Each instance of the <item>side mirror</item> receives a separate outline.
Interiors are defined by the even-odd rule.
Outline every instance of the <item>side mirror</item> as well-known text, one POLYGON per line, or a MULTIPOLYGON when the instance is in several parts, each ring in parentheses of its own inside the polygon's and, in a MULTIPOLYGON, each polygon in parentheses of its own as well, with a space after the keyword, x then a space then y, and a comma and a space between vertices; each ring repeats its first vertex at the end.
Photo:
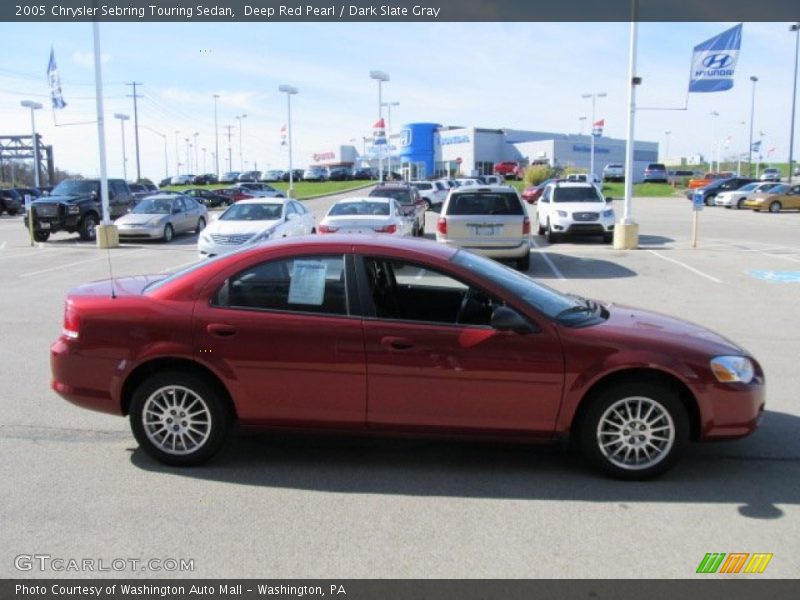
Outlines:
POLYGON ((614 201, 613 197, 607 196, 606 199, 606 203, 610 203, 614 201))
POLYGON ((492 314, 490 323, 491 327, 499 331, 512 331, 521 335, 538 332, 538 328, 535 327, 514 310, 505 306, 499 306, 492 314))

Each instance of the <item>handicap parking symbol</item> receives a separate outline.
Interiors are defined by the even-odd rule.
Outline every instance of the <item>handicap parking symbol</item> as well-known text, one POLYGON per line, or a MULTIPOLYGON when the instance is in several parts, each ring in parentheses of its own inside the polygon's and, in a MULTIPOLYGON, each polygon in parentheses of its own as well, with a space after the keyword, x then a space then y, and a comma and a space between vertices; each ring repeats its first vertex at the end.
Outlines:
POLYGON ((800 283, 800 271, 781 271, 759 270, 750 270, 749 273, 752 277, 765 281, 777 283, 800 283))

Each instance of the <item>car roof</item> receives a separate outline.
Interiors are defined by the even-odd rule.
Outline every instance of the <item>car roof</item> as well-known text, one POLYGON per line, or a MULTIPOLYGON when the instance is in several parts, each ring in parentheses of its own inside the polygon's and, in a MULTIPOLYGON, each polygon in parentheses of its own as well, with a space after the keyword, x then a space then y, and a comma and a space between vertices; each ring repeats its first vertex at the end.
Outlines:
POLYGON ((289 198, 276 198, 263 197, 259 198, 249 198, 241 200, 235 203, 235 205, 252 204, 283 204, 289 201, 289 198))
POLYGON ((393 198, 389 198, 378 196, 374 196, 370 197, 349 197, 341 199, 335 202, 335 204, 347 203, 356 202, 368 202, 372 203, 377 202, 383 202, 387 203, 393 200, 393 198))
POLYGON ((454 194, 467 194, 482 193, 486 192, 490 193, 497 192, 503 192, 514 191, 514 188, 508 185, 475 185, 477 186, 472 186, 456 188, 451 192, 454 194))
POLYGON ((596 185, 590 182, 584 181, 578 181, 556 180, 547 185, 553 185, 558 187, 571 188, 592 188, 597 189, 596 185))

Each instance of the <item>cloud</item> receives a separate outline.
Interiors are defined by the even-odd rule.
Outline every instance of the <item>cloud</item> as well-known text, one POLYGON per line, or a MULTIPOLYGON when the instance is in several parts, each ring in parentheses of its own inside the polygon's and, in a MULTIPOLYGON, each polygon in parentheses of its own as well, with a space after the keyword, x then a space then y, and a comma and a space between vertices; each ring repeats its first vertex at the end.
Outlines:
MULTIPOLYGON (((72 55, 72 61, 79 66, 86 69, 94 69, 94 53, 90 52, 76 51, 72 55)), ((111 55, 105 53, 101 53, 101 64, 108 64, 111 60, 111 55)))

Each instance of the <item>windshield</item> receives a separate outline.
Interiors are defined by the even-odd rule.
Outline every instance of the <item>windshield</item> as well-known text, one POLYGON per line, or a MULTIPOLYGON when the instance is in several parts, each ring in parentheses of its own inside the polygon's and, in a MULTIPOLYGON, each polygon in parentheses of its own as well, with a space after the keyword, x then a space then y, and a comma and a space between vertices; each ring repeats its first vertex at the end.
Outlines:
POLYGON ((553 198, 553 202, 602 202, 600 195, 595 186, 589 187, 556 187, 554 191, 553 198))
POLYGON ((142 200, 130 211, 135 214, 171 214, 173 205, 173 201, 169 199, 151 197, 142 200))
POLYGON ((334 205, 330 210, 327 216, 367 215, 386 216, 390 215, 389 202, 367 201, 361 201, 359 202, 341 202, 334 205))
POLYGON ((68 180, 60 183, 52 190, 51 195, 56 196, 84 195, 94 193, 99 196, 99 182, 95 181, 81 180, 68 180))
POLYGON ((564 325, 583 326, 600 322, 604 310, 596 304, 578 296, 566 295, 535 281, 516 270, 491 259, 460 250, 450 259, 455 263, 492 282, 529 306, 551 318, 556 319, 564 325))
POLYGON ((282 204, 235 204, 227 209, 218 219, 222 221, 252 221, 273 220, 280 219, 282 212, 282 204))

